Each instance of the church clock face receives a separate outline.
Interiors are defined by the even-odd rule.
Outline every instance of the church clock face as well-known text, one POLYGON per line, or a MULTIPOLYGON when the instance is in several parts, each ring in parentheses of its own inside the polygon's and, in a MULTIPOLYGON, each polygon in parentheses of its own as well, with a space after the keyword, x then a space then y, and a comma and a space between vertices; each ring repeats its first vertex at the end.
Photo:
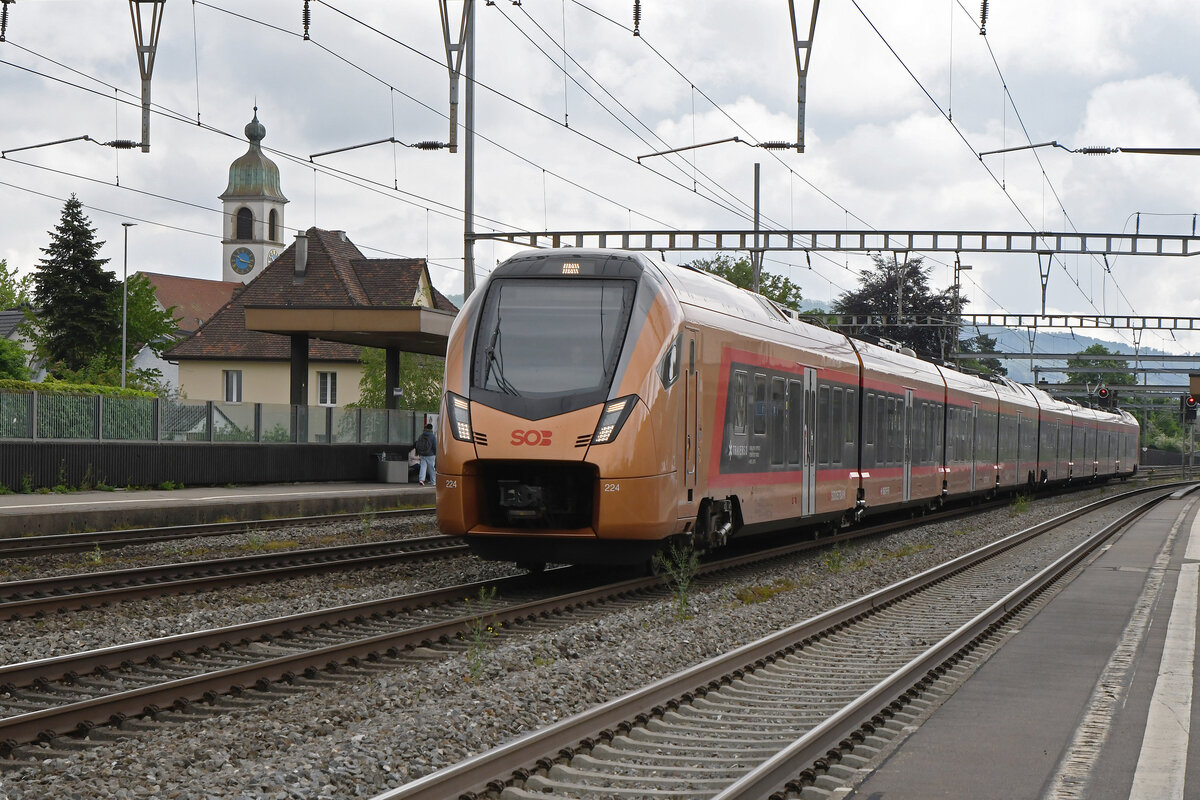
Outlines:
POLYGON ((248 273, 253 269, 255 262, 254 254, 248 249, 244 247, 240 247, 233 251, 230 257, 230 264, 233 271, 240 275, 244 275, 248 273))
POLYGON ((267 254, 268 264, 272 263, 277 258, 278 254, 278 249, 270 249, 267 254))

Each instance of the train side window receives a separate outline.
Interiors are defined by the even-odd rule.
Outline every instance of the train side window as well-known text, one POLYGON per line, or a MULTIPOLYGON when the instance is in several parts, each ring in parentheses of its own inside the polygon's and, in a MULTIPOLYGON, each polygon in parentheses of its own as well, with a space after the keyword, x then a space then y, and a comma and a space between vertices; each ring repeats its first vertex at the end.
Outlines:
POLYGON ((659 376, 664 388, 669 388, 677 379, 680 373, 680 357, 682 334, 679 334, 662 359, 659 371, 659 376))
POLYGON ((787 402, 788 412, 788 449, 787 460, 789 464, 796 465, 801 463, 801 456, 803 437, 803 385, 800 381, 792 380, 788 384, 788 398, 787 402))
POLYGON ((892 459, 892 416, 895 412, 896 402, 894 397, 884 397, 880 395, 880 404, 876 410, 875 425, 875 440, 878 445, 876 452, 881 454, 876 460, 879 464, 888 464, 892 459))
POLYGON ((733 433, 738 434, 745 434, 747 423, 747 408, 749 400, 747 384, 747 373, 743 371, 734 371, 734 384, 732 393, 732 400, 734 404, 733 415, 733 433))
POLYGON ((757 435, 765 435, 767 427, 767 413, 766 409, 767 391, 766 376, 761 374, 754 374, 754 418, 753 433, 757 435))
POLYGON ((830 462, 830 430, 831 426, 830 389, 826 384, 818 387, 818 414, 817 421, 818 443, 818 464, 827 466, 830 462))
POLYGON ((876 427, 876 465, 885 465, 888 461, 889 456, 888 452, 887 421, 887 414, 888 398, 881 395, 877 398, 876 413, 874 423, 876 427))
POLYGON ((772 377, 771 384, 772 429, 771 434, 771 464, 783 464, 785 456, 787 411, 786 382, 783 377, 772 377))
POLYGON ((828 437, 830 445, 830 454, 829 459, 831 464, 841 464, 843 460, 842 450, 839 432, 843 430, 845 413, 844 396, 844 390, 840 387, 834 387, 832 391, 832 405, 831 409, 832 415, 828 429, 828 437))
POLYGON ((903 407, 903 401, 894 397, 889 404, 889 457, 893 464, 901 464, 903 456, 901 436, 903 407))
POLYGON ((873 422, 875 407, 875 395, 872 393, 868 393, 865 398, 864 419, 863 432, 865 445, 875 445, 873 422))
POLYGON ((844 445, 853 445, 855 439, 857 414, 856 393, 854 389, 847 389, 845 393, 845 406, 846 410, 845 414, 844 441, 844 445))
POLYGON ((918 403, 914 402, 914 413, 915 423, 917 427, 913 437, 914 463, 926 463, 929 459, 929 449, 928 444, 930 435, 929 406, 924 400, 918 403))

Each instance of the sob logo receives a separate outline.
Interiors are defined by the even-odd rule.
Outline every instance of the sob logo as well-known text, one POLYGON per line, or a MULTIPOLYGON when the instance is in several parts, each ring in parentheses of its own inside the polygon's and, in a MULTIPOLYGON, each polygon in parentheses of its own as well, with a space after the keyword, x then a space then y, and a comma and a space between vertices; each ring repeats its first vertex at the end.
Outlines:
POLYGON ((512 430, 510 444, 514 446, 520 446, 524 445, 533 446, 551 446, 552 431, 531 429, 527 430, 512 430))

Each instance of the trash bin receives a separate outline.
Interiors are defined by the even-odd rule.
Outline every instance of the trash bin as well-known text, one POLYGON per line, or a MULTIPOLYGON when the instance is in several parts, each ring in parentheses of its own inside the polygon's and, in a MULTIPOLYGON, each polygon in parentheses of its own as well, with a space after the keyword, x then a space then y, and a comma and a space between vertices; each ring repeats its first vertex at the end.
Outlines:
POLYGON ((379 482, 388 483, 408 483, 408 475, 407 462, 400 460, 388 460, 386 451, 376 455, 378 460, 377 469, 377 477, 379 482))

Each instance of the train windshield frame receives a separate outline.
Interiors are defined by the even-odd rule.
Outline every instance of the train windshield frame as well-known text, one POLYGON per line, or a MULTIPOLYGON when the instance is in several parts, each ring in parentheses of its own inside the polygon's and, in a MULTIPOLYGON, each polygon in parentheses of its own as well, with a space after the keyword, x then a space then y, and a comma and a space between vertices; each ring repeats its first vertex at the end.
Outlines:
POLYGON ((472 396, 485 395, 490 406, 534 420, 604 402, 612 385, 632 312, 637 285, 636 280, 605 278, 567 278, 524 276, 496 278, 489 284, 481 312, 473 349, 472 396))

